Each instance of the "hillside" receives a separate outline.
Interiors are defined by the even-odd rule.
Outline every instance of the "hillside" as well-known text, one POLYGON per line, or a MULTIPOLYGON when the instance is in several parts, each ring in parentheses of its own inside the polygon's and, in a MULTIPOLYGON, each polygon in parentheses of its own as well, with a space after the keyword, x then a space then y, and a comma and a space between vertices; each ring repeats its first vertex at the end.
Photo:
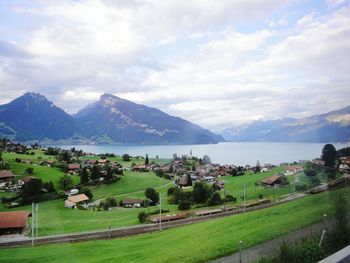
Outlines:
POLYGON ((42 95, 34 93, 27 93, 22 96, 5 105, 0 105, 0 137, 5 137, 17 140, 22 142, 29 141, 34 141, 56 143, 54 142, 75 143, 115 143, 160 144, 198 144, 215 143, 224 141, 222 137, 202 128, 199 126, 178 117, 171 116, 157 109, 134 103, 109 94, 102 95, 99 101, 91 104, 86 107, 73 116, 68 114, 48 100, 42 95))
POLYGON ((54 104, 45 97, 39 94, 29 92, 5 105, 0 105, 0 135, 6 137, 12 138, 20 141, 33 140, 41 140, 47 138, 55 140, 60 139, 65 139, 73 136, 76 128, 74 119, 68 114, 54 104))
POLYGON ((350 142, 350 105, 349 107, 334 111, 301 119, 286 118, 275 120, 257 121, 247 125, 239 125, 225 130, 220 134, 226 139, 232 141, 255 141, 278 142, 318 142, 322 143, 333 142, 350 142))
POLYGON ((224 140, 221 137, 192 123, 178 117, 171 116, 157 109, 134 103, 109 94, 103 94, 99 101, 89 105, 80 111, 74 116, 80 128, 79 133, 93 140, 102 140, 127 143, 178 143, 185 144, 214 143, 224 140))

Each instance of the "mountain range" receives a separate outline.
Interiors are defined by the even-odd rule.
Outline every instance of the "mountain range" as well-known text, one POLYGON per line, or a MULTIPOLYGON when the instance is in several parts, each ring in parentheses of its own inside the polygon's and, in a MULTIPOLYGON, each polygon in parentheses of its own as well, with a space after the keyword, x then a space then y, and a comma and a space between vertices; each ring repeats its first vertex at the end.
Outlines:
POLYGON ((342 109, 322 114, 300 119, 288 118, 273 120, 268 120, 256 121, 252 123, 244 125, 237 125, 224 130, 220 133, 226 140, 233 141, 243 141, 288 142, 318 142, 322 143, 335 142, 350 142, 350 106, 349 106, 342 109))
POLYGON ((9 138, 24 142, 28 141, 72 143, 126 143, 149 144, 198 144, 215 143, 225 141, 221 136, 183 119, 169 115, 157 109, 134 103, 109 94, 105 94, 101 96, 99 101, 93 103, 81 110, 76 114, 70 115, 50 101, 44 96, 36 93, 29 92, 7 104, 0 105, 0 136, 9 138))

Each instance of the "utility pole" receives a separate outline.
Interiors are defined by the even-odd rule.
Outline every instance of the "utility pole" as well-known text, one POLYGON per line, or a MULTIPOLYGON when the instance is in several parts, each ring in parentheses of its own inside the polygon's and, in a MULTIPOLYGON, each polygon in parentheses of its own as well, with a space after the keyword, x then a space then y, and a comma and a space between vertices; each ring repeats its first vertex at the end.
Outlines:
POLYGON ((159 202, 160 200, 159 205, 160 207, 159 212, 160 216, 159 217, 159 229, 161 232, 162 228, 162 217, 161 219, 162 213, 162 206, 161 193, 159 193, 159 202))
POLYGON ((242 263, 242 241, 239 241, 239 263, 242 263))
POLYGON ((35 230, 34 232, 35 224, 35 216, 34 203, 32 203, 32 225, 31 230, 32 234, 31 232, 32 236, 32 246, 34 246, 34 234, 35 230))
POLYGON ((244 184, 244 194, 243 192, 244 200, 244 214, 246 211, 246 184, 244 184))
POLYGON ((36 237, 38 237, 38 225, 39 221, 38 212, 38 204, 36 204, 36 237))

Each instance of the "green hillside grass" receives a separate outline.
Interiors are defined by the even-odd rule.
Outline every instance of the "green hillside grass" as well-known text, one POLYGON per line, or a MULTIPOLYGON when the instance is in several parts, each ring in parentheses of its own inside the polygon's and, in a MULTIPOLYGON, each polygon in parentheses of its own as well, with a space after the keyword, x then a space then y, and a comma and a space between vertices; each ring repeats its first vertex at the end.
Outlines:
POLYGON ((85 242, 70 244, 64 244, 44 245, 36 247, 5 249, 0 250, 0 258, 4 262, 123 262, 202 262, 236 252, 238 248, 238 242, 242 239, 245 248, 255 245, 317 222, 321 221, 324 213, 332 216, 332 201, 337 193, 343 193, 350 202, 349 187, 333 192, 328 192, 300 199, 289 203, 258 211, 213 220, 154 233, 118 239, 85 242))

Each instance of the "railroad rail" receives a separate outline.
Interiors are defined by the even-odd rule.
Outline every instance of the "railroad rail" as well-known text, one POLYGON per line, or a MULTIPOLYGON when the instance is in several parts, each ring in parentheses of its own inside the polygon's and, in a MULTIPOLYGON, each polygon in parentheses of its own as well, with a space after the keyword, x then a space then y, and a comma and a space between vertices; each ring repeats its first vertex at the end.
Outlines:
MULTIPOLYGON (((159 231, 159 224, 155 223, 133 226, 103 230, 87 232, 57 235, 53 235, 34 238, 34 245, 61 243, 70 243, 114 238, 119 238, 159 231)), ((195 217, 196 216, 162 223, 162 229, 167 229, 171 228, 209 220, 210 219, 225 217, 242 213, 244 213, 243 209, 227 211, 223 209, 222 212, 218 213, 195 217)), ((25 239, 9 241, 4 241, 0 242, 0 247, 4 248, 15 247, 28 246, 32 245, 32 239, 26 237, 25 239)), ((264 209, 286 203, 302 197, 303 196, 298 196, 292 199, 283 200, 246 208, 244 212, 249 212, 264 209)))

